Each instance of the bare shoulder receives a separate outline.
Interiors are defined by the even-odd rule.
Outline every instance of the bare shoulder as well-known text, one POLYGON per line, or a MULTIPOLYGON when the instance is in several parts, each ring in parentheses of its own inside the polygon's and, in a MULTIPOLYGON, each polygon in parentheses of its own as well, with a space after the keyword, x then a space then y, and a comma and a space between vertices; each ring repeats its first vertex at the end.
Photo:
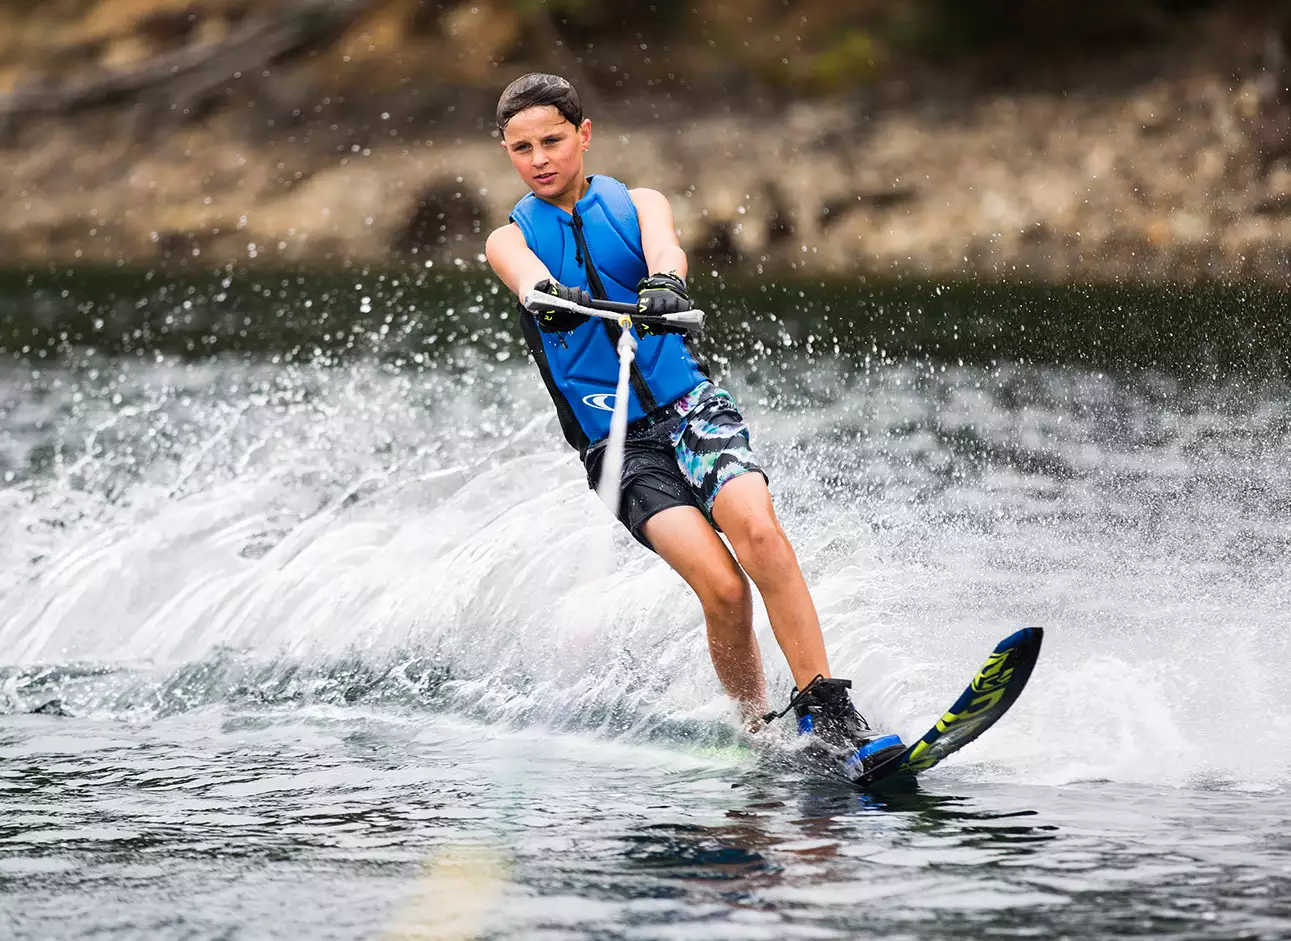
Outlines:
POLYGON ((518 225, 512 221, 493 230, 487 238, 485 248, 486 254, 492 257, 495 252, 512 250, 526 245, 523 234, 518 225))
POLYGON ((518 225, 512 221, 493 230, 488 237, 487 241, 490 243, 504 244, 518 238, 523 240, 523 235, 518 225))
POLYGON ((636 188, 629 190, 629 195, 638 210, 649 210, 670 209, 670 204, 666 196, 657 190, 646 188, 636 188))
POLYGON ((628 192, 636 207, 639 221, 645 228, 671 231, 674 227, 674 216, 668 197, 656 190, 647 188, 632 189, 628 192))

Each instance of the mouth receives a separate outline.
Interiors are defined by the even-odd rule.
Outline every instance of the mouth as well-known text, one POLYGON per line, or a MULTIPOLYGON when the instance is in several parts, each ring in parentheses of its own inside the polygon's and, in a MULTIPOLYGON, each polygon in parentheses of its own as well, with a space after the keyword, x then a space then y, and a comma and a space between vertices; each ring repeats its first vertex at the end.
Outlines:
POLYGON ((557 174, 553 171, 533 176, 536 183, 547 184, 555 181, 557 174))

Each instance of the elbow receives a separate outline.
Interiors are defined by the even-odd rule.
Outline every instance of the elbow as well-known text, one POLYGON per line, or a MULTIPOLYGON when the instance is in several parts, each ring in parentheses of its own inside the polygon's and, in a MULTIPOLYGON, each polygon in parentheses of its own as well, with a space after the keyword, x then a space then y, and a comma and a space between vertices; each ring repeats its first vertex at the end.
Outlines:
POLYGON ((651 274, 658 273, 675 272, 683 276, 687 267, 687 257, 683 249, 678 246, 674 246, 658 252, 647 258, 647 265, 651 274))
POLYGON ((501 233, 502 229, 495 229, 487 238, 485 244, 485 255, 486 259, 495 272, 498 270, 498 258, 500 253, 502 238, 501 233))
POLYGON ((687 275, 688 271, 688 260, 685 251, 678 246, 673 251, 669 252, 664 263, 659 266, 658 271, 675 273, 684 279, 687 275))

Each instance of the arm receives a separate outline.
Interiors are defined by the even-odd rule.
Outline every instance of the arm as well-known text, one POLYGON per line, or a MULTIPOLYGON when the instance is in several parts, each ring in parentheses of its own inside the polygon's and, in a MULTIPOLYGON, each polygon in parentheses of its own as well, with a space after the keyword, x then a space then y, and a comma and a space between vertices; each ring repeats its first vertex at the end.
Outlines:
POLYGON ((668 200, 662 193, 652 189, 638 188, 628 192, 636 207, 641 231, 643 249, 649 273, 674 272, 682 279, 686 277, 688 269, 687 257, 678 242, 672 210, 668 200))
MULTIPOLYGON (((678 241, 671 207, 666 197, 657 191, 649 189, 636 189, 628 192, 637 209, 643 249, 648 273, 637 285, 639 313, 651 315, 663 315, 690 310, 692 306, 685 287, 685 280, 688 270, 687 258, 678 241)), ((644 330, 658 329, 662 332, 685 332, 664 327, 649 328, 643 325, 644 330)))
POLYGON ((486 242, 486 257, 497 276, 522 300, 539 282, 552 279, 546 267, 527 245, 523 233, 514 222, 493 230, 486 242))
MULTIPOLYGON (((592 299, 580 288, 569 288, 556 282, 542 262, 529 247, 522 232, 516 224, 512 223, 492 231, 486 242, 486 257, 497 276, 515 293, 522 303, 529 294, 545 292, 585 305, 590 305, 592 299)), ((580 314, 550 310, 534 311, 538 328, 546 332, 572 330, 586 322, 587 318, 580 314)))

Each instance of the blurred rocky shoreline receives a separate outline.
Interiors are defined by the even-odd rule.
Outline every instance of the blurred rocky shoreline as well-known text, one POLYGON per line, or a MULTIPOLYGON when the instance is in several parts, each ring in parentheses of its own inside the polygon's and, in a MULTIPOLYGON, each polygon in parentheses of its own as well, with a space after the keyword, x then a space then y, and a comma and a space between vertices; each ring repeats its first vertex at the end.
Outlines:
POLYGON ((1106 71, 1010 88, 873 93, 843 86, 818 93, 714 96, 709 88, 650 80, 620 98, 605 90, 606 65, 573 55, 503 61, 522 23, 497 4, 439 5, 431 23, 418 2, 335 0, 160 2, 102 0, 54 23, 16 6, 0 9, 0 35, 7 37, 0 104, 6 172, 0 179, 0 244, 7 266, 72 265, 217 267, 232 264, 320 266, 414 264, 478 265, 484 238, 524 192, 491 130, 492 105, 500 85, 529 66, 543 67, 585 82, 595 132, 588 167, 671 196, 684 245, 698 264, 750 273, 919 275, 1072 281, 1250 279, 1283 284, 1291 272, 1291 161, 1282 163, 1289 124, 1279 46, 1251 47, 1242 60, 1182 53, 1122 58, 1106 71))

